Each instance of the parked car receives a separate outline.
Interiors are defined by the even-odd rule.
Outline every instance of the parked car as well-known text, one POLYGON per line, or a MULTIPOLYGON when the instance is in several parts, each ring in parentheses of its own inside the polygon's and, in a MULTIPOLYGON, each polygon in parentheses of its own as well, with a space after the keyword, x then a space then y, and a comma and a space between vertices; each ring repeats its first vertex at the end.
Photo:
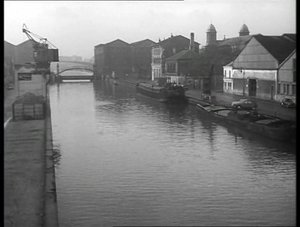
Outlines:
POLYGON ((281 106, 288 108, 295 108, 296 106, 296 104, 292 99, 288 98, 284 98, 281 102, 281 104, 280 102, 281 106))
POLYGON ((234 108, 239 109, 252 110, 257 108, 257 106, 256 102, 253 101, 248 99, 240 99, 240 100, 232 102, 231 106, 234 108))

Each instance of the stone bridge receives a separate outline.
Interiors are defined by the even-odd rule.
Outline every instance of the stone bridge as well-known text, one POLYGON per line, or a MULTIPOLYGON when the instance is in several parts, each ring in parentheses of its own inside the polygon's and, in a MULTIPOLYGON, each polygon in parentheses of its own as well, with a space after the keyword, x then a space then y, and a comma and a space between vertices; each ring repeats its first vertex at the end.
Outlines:
POLYGON ((57 75, 57 74, 59 75, 64 72, 74 70, 86 71, 90 72, 94 72, 94 67, 92 63, 80 61, 58 61, 60 62, 51 63, 50 68, 51 72, 52 72, 57 75))

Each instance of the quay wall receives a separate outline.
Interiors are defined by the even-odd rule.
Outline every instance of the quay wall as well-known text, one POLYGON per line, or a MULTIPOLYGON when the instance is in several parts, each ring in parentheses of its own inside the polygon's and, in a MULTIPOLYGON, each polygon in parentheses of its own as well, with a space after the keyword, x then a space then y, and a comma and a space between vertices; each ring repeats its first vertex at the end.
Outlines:
POLYGON ((52 131, 51 114, 50 99, 48 91, 48 84, 47 87, 46 107, 45 128, 45 190, 44 211, 45 213, 43 222, 45 227, 59 227, 58 216, 57 196, 56 192, 55 171, 55 162, 56 154, 54 153, 52 131))

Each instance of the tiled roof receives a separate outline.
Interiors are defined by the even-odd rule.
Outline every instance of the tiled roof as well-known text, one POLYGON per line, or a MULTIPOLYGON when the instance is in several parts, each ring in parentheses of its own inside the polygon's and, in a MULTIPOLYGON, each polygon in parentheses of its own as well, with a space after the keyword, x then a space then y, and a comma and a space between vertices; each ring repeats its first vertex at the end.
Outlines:
POLYGON ((287 33, 283 34, 283 36, 288 38, 294 41, 296 41, 296 34, 290 33, 287 33))
POLYGON ((247 44, 252 37, 252 35, 248 35, 246 36, 242 36, 230 38, 222 40, 217 40, 217 45, 220 46, 228 45, 232 46, 232 45, 242 48, 247 44))
MULTIPOLYGON (((187 38, 181 35, 176 35, 178 36, 172 36, 166 39, 159 42, 159 45, 163 46, 169 42, 170 40, 175 39, 173 40, 178 39, 185 40, 189 42, 190 42, 190 39, 187 38)), ((199 45, 199 43, 194 41, 194 44, 199 45)))
POLYGON ((285 60, 291 53, 295 49, 296 45, 295 41, 292 40, 285 37, 283 36, 285 35, 279 36, 264 36, 259 34, 254 36, 257 41, 263 46, 264 46, 269 53, 277 60, 279 64, 285 60))
POLYGON ((166 61, 174 60, 191 59, 198 58, 200 57, 199 54, 194 51, 190 50, 183 50, 174 55, 166 59, 166 61))
POLYGON ((148 47, 152 46, 156 44, 155 42, 149 39, 146 39, 144 40, 139 41, 129 44, 136 47, 148 47))

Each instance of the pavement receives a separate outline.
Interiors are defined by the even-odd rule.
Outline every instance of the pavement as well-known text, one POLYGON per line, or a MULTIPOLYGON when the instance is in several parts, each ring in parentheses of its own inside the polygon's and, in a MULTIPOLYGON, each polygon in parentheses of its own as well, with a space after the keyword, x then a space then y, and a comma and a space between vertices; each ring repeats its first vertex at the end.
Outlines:
POLYGON ((15 100, 16 100, 17 96, 17 89, 13 89, 9 90, 5 89, 4 92, 4 122, 6 122, 11 116, 12 118, 12 105, 15 100))
MULTIPOLYGON (((264 100, 256 98, 252 98, 257 104, 257 111, 260 113, 264 114, 278 117, 283 119, 290 120, 296 122, 296 108, 292 109, 293 108, 287 108, 283 107, 277 102, 269 100, 264 100)), ((228 94, 221 92, 212 92, 211 97, 211 99, 212 103, 227 106, 231 106, 232 101, 236 101, 242 98, 243 98, 243 96, 228 94)), ((186 91, 186 95, 192 103, 197 103, 197 101, 202 100, 202 92, 199 90, 195 89, 191 89, 186 91)))
POLYGON ((55 184, 55 176, 53 158, 51 116, 49 112, 44 120, 30 120, 14 121, 10 120, 12 116, 12 110, 11 106, 16 97, 16 91, 10 90, 5 94, 4 117, 4 209, 4 226, 9 227, 13 226, 16 227, 20 226, 25 227, 49 226, 54 227, 58 226, 58 219, 55 184))
POLYGON ((4 222, 4 226, 8 227, 13 226, 31 226, 29 227, 42 226, 43 221, 44 193, 45 158, 44 155, 45 139, 45 124, 44 120, 33 120, 29 121, 11 121, 7 126, 4 133, 4 222))

